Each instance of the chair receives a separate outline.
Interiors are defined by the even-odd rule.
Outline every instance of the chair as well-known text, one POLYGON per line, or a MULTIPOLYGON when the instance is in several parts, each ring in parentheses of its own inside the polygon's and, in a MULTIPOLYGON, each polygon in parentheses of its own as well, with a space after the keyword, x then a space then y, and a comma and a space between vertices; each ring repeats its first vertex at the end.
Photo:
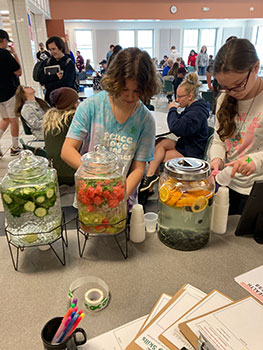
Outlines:
POLYGON ((19 139, 20 143, 22 146, 24 150, 28 150, 32 151, 34 155, 40 156, 48 159, 48 155, 47 151, 43 148, 39 147, 35 147, 25 143, 23 139, 21 138, 19 139))
POLYGON ((188 73, 193 72, 195 72, 195 67, 189 66, 187 68, 188 73))
MULTIPOLYGON (((20 113, 20 117, 24 131, 25 135, 32 135, 33 137, 33 134, 30 127, 27 123, 25 119, 21 116, 21 115, 20 113)), ((38 142, 42 141, 44 142, 43 138, 42 140, 38 139, 32 139, 34 140, 30 140, 26 143, 29 144, 31 144, 33 142, 38 142)))
POLYGON ((204 160, 208 160, 208 154, 213 141, 214 133, 214 128, 209 126, 208 129, 208 137, 205 149, 203 158, 204 160))
POLYGON ((213 91, 205 91, 203 92, 202 93, 202 98, 209 103, 210 107, 210 110, 212 110, 214 103, 215 102, 214 95, 213 91))

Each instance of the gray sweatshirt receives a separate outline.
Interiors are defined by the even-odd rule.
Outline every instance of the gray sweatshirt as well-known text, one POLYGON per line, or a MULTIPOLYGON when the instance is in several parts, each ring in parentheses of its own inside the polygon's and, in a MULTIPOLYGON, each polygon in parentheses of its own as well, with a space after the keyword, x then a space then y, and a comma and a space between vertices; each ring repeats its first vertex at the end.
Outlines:
POLYGON ((21 113, 22 116, 25 120, 30 128, 33 135, 39 140, 44 140, 44 133, 42 127, 43 120, 43 116, 45 113, 38 103, 35 101, 26 101, 22 108, 21 113))

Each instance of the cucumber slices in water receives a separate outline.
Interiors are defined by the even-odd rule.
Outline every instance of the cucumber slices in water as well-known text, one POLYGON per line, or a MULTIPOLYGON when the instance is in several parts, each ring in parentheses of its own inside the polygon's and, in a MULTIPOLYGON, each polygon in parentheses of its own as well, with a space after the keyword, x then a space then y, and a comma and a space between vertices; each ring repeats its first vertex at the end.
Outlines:
POLYGON ((36 216, 41 218, 47 215, 48 212, 46 208, 40 207, 38 207, 34 212, 34 213, 36 216))
POLYGON ((26 212, 33 212, 35 209, 35 203, 31 201, 29 201, 24 204, 24 208, 26 212))

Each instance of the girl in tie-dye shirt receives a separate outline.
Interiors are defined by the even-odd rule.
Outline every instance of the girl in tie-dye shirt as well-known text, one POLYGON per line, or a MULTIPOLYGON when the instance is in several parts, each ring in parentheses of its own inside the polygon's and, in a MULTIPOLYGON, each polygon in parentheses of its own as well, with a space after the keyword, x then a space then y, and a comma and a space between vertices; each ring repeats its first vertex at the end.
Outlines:
POLYGON ((92 150, 96 144, 101 144, 117 154, 124 165, 127 178, 126 182, 127 196, 130 196, 136 189, 144 173, 146 162, 151 161, 153 157, 155 134, 155 126, 153 118, 148 110, 144 105, 150 98, 158 92, 159 88, 156 72, 150 57, 147 53, 136 48, 129 48, 119 52, 107 71, 107 75, 102 79, 101 83, 105 91, 103 91, 89 98, 78 107, 63 146, 61 156, 70 166, 76 169, 81 165, 80 147, 83 143, 81 153, 92 150))

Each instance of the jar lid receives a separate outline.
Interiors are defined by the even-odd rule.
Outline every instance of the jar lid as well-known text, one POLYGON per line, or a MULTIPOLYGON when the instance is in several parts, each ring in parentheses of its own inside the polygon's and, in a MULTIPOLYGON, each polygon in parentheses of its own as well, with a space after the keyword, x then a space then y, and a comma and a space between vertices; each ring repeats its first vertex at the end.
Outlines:
POLYGON ((16 159, 8 164, 8 174, 12 177, 16 178, 20 180, 26 179, 30 179, 38 177, 44 174, 46 171, 48 167, 48 161, 46 158, 42 157, 36 156, 29 150, 24 150, 20 152, 18 159, 16 159))
POLYGON ((89 152, 84 154, 81 158, 82 163, 85 169, 90 172, 94 173, 98 173, 98 174, 111 172, 119 168, 118 159, 117 155, 114 153, 109 151, 104 147, 100 145, 96 145, 94 148, 94 151, 89 152))
POLYGON ((211 169, 209 163, 203 160, 195 158, 177 158, 169 160, 165 163, 165 172, 171 176, 179 180, 183 180, 192 181, 201 180, 207 177, 211 174, 211 169))

